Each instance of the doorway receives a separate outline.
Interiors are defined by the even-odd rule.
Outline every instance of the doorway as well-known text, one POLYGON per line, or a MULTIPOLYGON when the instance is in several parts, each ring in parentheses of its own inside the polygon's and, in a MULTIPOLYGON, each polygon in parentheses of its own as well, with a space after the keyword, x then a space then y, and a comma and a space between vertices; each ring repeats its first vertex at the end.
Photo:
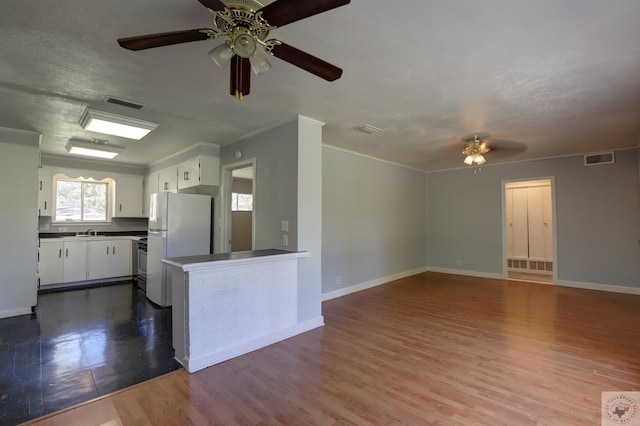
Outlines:
POLYGON ((222 237, 220 243, 222 252, 233 252, 251 250, 255 249, 256 179, 255 159, 248 160, 228 165, 223 168, 222 185, 222 237))
POLYGON ((522 181, 503 181, 503 234, 504 270, 503 274, 507 279, 554 284, 557 280, 556 231, 555 208, 555 187, 553 177, 522 181))

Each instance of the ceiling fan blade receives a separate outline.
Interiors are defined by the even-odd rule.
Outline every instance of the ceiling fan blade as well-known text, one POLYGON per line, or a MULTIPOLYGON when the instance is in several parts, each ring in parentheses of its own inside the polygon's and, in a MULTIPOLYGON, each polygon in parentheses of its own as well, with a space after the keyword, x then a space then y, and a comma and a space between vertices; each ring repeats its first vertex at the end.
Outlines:
POLYGON ((309 54, 285 43, 275 44, 270 52, 277 57, 328 81, 333 81, 338 79, 341 77, 343 70, 323 60, 309 54))
POLYGON ((299 20, 330 10, 350 3, 350 0, 278 0, 260 9, 262 15, 270 25, 280 27, 299 20))
POLYGON ((230 83, 230 94, 235 97, 241 100, 245 96, 249 95, 250 91, 251 64, 249 58, 243 58, 237 55, 234 55, 231 60, 230 83))
POLYGON ((217 11, 222 10, 226 7, 224 3, 223 3, 219 0, 198 0, 202 5, 214 11, 217 11))
POLYGON ((135 51, 158 47, 208 39, 210 37, 202 30, 209 30, 207 29, 194 29, 190 30, 186 30, 145 35, 119 39, 118 40, 119 45, 124 48, 135 51))

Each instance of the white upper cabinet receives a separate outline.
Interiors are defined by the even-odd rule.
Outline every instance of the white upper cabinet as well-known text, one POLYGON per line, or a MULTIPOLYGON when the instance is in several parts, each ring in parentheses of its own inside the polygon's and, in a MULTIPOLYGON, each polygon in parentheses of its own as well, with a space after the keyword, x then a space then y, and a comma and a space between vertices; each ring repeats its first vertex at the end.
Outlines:
POLYGON ((178 167, 178 189, 182 189, 193 188, 199 186, 218 186, 220 178, 220 158, 212 156, 202 155, 193 158, 182 163, 178 167))
POLYGON ((53 191, 51 170, 48 168, 42 167, 39 168, 38 195, 38 216, 52 216, 52 195, 53 191))
POLYGON ((143 217, 143 176, 138 176, 121 175, 116 178, 115 196, 115 200, 113 212, 113 217, 143 217))
POLYGON ((159 173, 159 179, 158 192, 178 192, 178 166, 174 166, 169 168, 161 170, 159 173))

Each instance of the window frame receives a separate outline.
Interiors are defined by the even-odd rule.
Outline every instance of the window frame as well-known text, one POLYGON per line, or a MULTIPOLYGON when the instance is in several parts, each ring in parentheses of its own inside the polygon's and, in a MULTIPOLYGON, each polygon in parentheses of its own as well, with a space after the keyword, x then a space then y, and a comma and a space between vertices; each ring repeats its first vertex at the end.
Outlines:
MULTIPOLYGON (((63 173, 59 173, 54 175, 52 180, 53 188, 52 212, 51 223, 58 226, 75 225, 107 225, 112 223, 112 208, 114 201, 115 182, 112 178, 94 179, 96 178, 72 177, 68 176, 63 173), (105 220, 58 220, 57 212, 58 206, 58 181, 73 182, 80 182, 83 187, 85 183, 102 184, 106 185, 106 216, 105 220)), ((84 195, 81 199, 81 203, 80 207, 82 216, 84 209, 84 195)), ((81 192, 84 194, 84 187, 81 192)))
POLYGON ((249 193, 245 193, 233 192, 231 194, 231 211, 234 212, 253 212, 254 208, 254 199, 253 194, 249 193), (239 205, 238 201, 240 195, 245 196, 251 197, 251 210, 239 209, 238 206, 239 205), (233 208, 235 204, 236 208, 233 208))

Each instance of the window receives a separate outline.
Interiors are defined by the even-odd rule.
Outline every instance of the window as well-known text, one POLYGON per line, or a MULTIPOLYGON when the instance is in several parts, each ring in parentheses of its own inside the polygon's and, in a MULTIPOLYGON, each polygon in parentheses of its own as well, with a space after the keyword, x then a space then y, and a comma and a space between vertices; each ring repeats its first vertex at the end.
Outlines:
POLYGON ((231 211, 253 211, 253 194, 232 193, 232 200, 231 211))
POLYGON ((55 222, 73 223, 100 222, 109 222, 111 218, 109 213, 110 185, 113 181, 110 179, 105 179, 98 181, 93 179, 77 178, 69 178, 63 175, 59 175, 54 178, 55 192, 55 210, 53 220, 55 222))

